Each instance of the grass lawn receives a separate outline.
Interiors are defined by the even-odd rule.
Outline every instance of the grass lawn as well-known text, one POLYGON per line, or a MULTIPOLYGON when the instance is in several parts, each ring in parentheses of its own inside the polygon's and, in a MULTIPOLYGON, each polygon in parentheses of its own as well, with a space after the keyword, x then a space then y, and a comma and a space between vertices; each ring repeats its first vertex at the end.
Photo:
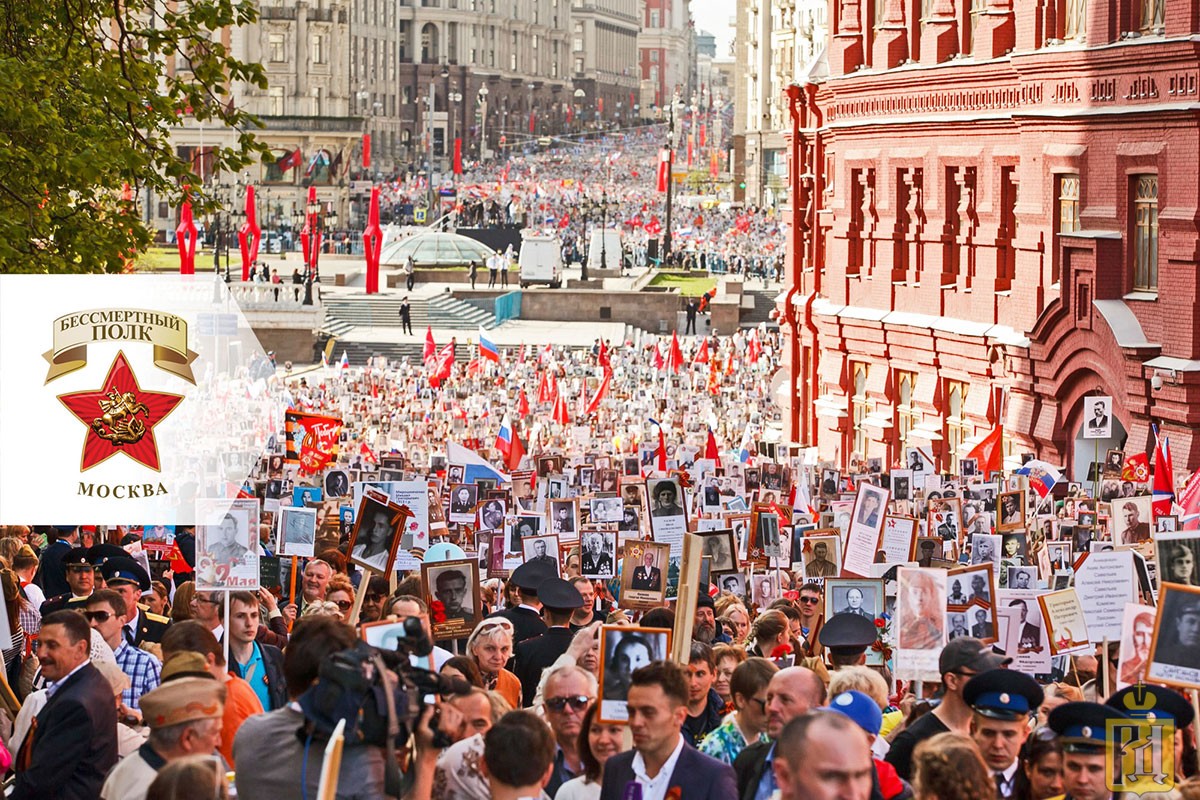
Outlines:
MULTIPOLYGON (((164 271, 178 271, 180 263, 178 248, 152 247, 138 257, 136 264, 137 271, 159 272, 164 271)), ((198 251, 196 260, 199 264, 201 255, 198 251)), ((211 267, 211 254, 209 254, 209 261, 211 267)))
POLYGON ((699 297, 716 286, 717 280, 705 274, 699 274, 695 276, 687 276, 660 273, 653 278, 649 285, 671 288, 677 288, 684 297, 699 297))

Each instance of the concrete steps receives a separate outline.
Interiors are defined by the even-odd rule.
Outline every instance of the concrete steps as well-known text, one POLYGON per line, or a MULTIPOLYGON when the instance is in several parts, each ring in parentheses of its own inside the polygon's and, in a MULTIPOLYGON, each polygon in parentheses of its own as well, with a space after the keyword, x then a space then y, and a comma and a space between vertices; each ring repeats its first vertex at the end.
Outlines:
POLYGON ((770 312, 776 308, 774 300, 781 290, 779 289, 757 290, 744 289, 742 305, 739 321, 740 327, 745 328, 757 327, 761 323, 765 322, 768 327, 778 327, 778 323, 768 317, 770 312))
MULTIPOLYGON (((327 297, 324 301, 325 315, 324 328, 339 337, 355 328, 401 328, 399 313, 401 302, 400 297, 386 296, 339 298, 327 297)), ((452 297, 448 294, 440 294, 428 299, 410 298, 410 320, 414 331, 428 326, 439 329, 462 330, 475 330, 482 325, 486 330, 496 326, 494 313, 452 297)))

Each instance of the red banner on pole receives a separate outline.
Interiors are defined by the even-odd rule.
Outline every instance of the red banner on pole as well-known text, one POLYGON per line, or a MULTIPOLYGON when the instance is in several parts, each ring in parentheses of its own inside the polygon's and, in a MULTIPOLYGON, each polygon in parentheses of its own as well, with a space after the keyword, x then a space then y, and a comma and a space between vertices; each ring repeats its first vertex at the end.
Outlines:
POLYGON ((366 291, 368 295, 379 293, 380 260, 382 240, 382 232, 379 222, 379 186, 372 186, 368 224, 363 233, 364 247, 367 264, 366 291))
POLYGON ((337 459, 339 439, 343 424, 341 418, 307 413, 288 409, 285 414, 286 461, 294 463, 299 463, 301 474, 314 474, 337 459))
POLYGON ((455 175, 463 175, 462 147, 462 138, 456 137, 454 141, 454 148, 453 171, 455 175))
POLYGON ((668 187, 670 164, 670 150, 665 148, 660 150, 658 167, 657 172, 657 192, 666 193, 668 187))
POLYGON ((251 280, 251 271, 259 253, 261 237, 261 229, 257 222, 255 192, 254 185, 247 186, 245 201, 245 214, 246 220, 240 227, 238 231, 239 246, 242 259, 242 281, 247 282, 251 280))
POLYGON ((364 169, 370 169, 371 153, 371 138, 370 134, 364 134, 362 140, 362 165, 364 169))
POLYGON ((195 274, 195 259, 198 236, 190 201, 185 199, 181 207, 180 214, 181 221, 176 230, 177 236, 177 244, 180 255, 180 273, 187 275, 195 274))

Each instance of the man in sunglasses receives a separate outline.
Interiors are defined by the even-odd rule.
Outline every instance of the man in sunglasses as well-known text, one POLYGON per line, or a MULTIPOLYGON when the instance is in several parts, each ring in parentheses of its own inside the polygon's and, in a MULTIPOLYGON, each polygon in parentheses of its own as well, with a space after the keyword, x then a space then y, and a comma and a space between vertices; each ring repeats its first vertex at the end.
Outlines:
POLYGON ((579 736, 585 711, 595 700, 597 692, 597 680, 593 674, 575 665, 564 665, 549 670, 544 685, 542 704, 546 721, 550 724, 556 743, 556 748, 551 777, 544 787, 546 794, 553 797, 563 783, 582 773, 583 765, 579 752, 579 736))
POLYGON ((112 649, 117 664, 130 679, 130 687, 122 692, 121 719, 141 722, 140 697, 160 684, 161 663, 153 655, 132 645, 123 634, 123 625, 127 612, 124 598, 114 590, 104 589, 93 593, 88 600, 84 614, 92 629, 96 630, 112 649))
POLYGON ((380 621, 382 614, 383 602, 389 593, 389 583, 388 578, 376 575, 371 577, 368 582, 359 617, 361 623, 380 621))
POLYGON ((801 631, 807 656, 813 656, 819 654, 819 645, 816 639, 819 629, 819 622, 821 615, 822 588, 819 584, 811 583, 806 583, 800 589, 798 601, 798 608, 800 616, 801 631))
POLYGON ((50 598, 41 606, 41 613, 43 617, 60 610, 69 608, 81 611, 94 589, 95 581, 94 568, 89 559, 89 552, 87 548, 76 547, 65 554, 62 558, 61 563, 64 570, 69 591, 50 598))
POLYGON ((149 591, 151 585, 149 577, 140 564, 128 557, 114 557, 104 561, 99 568, 107 588, 115 591, 124 599, 126 612, 122 630, 122 637, 135 647, 141 647, 144 642, 159 643, 171 621, 167 617, 154 614, 139 604, 143 592, 149 591))

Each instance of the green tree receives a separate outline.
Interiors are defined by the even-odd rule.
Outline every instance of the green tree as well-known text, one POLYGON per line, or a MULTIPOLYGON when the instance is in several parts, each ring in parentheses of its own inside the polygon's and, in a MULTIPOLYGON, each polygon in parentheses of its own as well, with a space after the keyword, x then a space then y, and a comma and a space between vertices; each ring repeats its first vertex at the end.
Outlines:
MULTIPOLYGON (((266 88, 265 74, 260 65, 241 62, 222 43, 222 31, 253 23, 258 16, 253 2, 228 0, 109 0, 51 0, 47 2, 4 1, 0 10, 0 84, 7 94, 0 104, 0 272, 116 272, 127 255, 144 250, 153 238, 134 203, 123 199, 123 186, 130 186, 133 197, 144 196, 147 185, 167 201, 178 204, 186 188, 201 185, 192 165, 177 158, 170 143, 169 131, 187 115, 212 127, 226 126, 238 132, 235 146, 212 149, 213 168, 236 170, 262 157, 266 150, 253 135, 256 119, 231 105, 229 85, 240 82, 266 88)), ((198 211, 206 199, 192 193, 198 211)))

